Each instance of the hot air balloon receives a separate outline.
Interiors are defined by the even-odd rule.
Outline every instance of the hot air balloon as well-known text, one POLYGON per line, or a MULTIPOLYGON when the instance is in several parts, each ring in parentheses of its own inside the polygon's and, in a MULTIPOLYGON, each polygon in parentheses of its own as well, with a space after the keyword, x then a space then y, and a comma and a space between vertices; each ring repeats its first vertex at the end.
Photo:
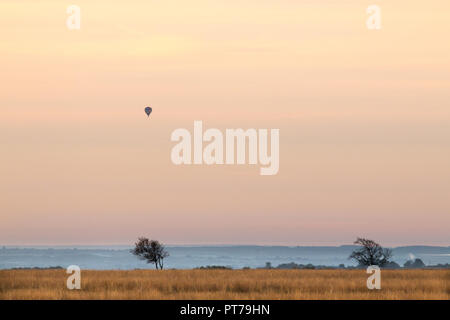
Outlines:
POLYGON ((145 110, 145 112, 149 118, 150 113, 151 115, 152 109, 151 107, 146 107, 145 110))

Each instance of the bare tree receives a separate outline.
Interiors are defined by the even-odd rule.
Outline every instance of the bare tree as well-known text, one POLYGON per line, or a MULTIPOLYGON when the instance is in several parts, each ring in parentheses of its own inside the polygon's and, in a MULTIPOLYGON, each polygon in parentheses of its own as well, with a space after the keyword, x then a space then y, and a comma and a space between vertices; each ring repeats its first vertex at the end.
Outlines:
POLYGON ((169 256, 169 254, 161 243, 156 240, 150 240, 144 237, 140 237, 135 244, 135 248, 131 250, 131 253, 137 256, 141 259, 147 261, 147 263, 155 264, 156 269, 163 269, 163 259, 169 256))
POLYGON ((382 248, 379 244, 372 240, 362 238, 358 238, 354 243, 359 245, 362 247, 353 251, 349 257, 349 259, 353 259, 357 261, 360 266, 364 266, 377 265, 381 267, 389 263, 389 260, 392 256, 392 249, 382 248))

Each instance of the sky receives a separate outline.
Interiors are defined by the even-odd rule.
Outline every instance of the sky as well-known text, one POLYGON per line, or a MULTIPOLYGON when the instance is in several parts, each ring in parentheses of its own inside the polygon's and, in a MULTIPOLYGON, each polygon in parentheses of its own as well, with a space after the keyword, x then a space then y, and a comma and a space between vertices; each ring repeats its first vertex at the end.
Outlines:
POLYGON ((138 236, 148 236, 169 244, 239 244, 312 245, 349 244, 362 235, 386 245, 450 245, 450 40, 450 4, 447 0, 373 1, 350 0, 176 1, 19 1, 8 0, 0 2, 0 178, 0 245, 89 245, 132 244, 138 236), (259 165, 173 165, 170 155, 175 143, 169 139, 174 129, 185 128, 192 132, 194 120, 202 120, 204 128, 280 129, 280 170, 275 176, 260 176, 259 165), (368 30, 366 7, 375 3, 381 8, 381 30, 368 30), (81 7, 81 29, 68 30, 66 9, 71 3, 81 7), (149 119, 144 112, 145 105, 154 108, 149 119))

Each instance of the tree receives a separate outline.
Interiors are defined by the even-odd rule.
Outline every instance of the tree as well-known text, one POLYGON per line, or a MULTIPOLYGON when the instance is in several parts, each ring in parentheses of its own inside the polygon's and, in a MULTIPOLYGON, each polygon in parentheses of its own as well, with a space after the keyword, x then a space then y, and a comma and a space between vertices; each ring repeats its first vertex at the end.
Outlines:
POLYGON ((392 249, 382 248, 379 244, 372 240, 362 238, 358 238, 354 243, 360 245, 361 247, 353 251, 349 257, 349 259, 353 259, 357 261, 360 266, 364 266, 377 265, 381 267, 384 266, 390 262, 389 260, 392 256, 392 249))
POLYGON ((426 266, 422 260, 417 258, 413 261, 414 260, 408 260, 404 265, 405 268, 422 268, 426 267, 426 266))
POLYGON ((137 256, 142 260, 146 260, 148 264, 149 263, 155 264, 156 269, 163 269, 163 262, 164 258, 168 257, 169 255, 164 246, 156 240, 150 240, 144 237, 140 237, 135 244, 135 248, 131 250, 131 253, 137 256))

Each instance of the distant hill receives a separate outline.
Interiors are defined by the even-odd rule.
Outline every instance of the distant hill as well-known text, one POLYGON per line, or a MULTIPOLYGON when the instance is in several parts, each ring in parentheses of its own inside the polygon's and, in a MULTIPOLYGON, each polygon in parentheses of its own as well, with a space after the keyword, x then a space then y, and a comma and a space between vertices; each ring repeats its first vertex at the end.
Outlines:
MULTIPOLYGON (((349 267, 356 266, 355 262, 347 258, 357 246, 352 245, 334 246, 265 246, 233 245, 231 246, 167 246, 170 255, 165 262, 165 268, 190 269, 205 266, 224 266, 238 269, 246 267, 257 268, 265 266, 268 261, 274 266, 293 263, 302 266, 312 265, 316 267, 325 266, 338 267, 342 265, 349 267)), ((88 247, 66 248, 58 247, 54 248, 36 247, 0 247, 0 269, 25 268, 47 268, 53 266, 60 266, 64 268, 73 264, 79 265, 83 269, 122 269, 126 270, 152 268, 148 264, 135 258, 130 253, 131 245, 119 247, 88 247)), ((444 266, 450 263, 450 247, 424 246, 403 246, 393 248, 393 261, 402 266, 409 260, 420 259, 426 265, 440 265, 444 266)))

